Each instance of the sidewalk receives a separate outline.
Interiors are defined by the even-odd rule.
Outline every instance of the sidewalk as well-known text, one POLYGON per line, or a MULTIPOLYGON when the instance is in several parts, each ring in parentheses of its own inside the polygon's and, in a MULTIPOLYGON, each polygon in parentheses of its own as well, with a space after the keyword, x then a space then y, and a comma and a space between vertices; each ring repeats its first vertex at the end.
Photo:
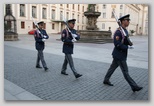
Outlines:
POLYGON ((114 83, 115 87, 109 87, 102 84, 103 78, 112 61, 111 53, 113 48, 113 43, 105 44, 99 44, 77 43, 75 44, 74 53, 73 55, 76 69, 84 76, 76 80, 73 75, 69 67, 67 71, 69 74, 69 76, 64 76, 60 74, 60 71, 64 56, 61 51, 62 47, 62 43, 56 40, 60 35, 50 35, 50 39, 46 43, 46 47, 44 53, 47 64, 50 70, 46 74, 43 70, 35 68, 36 55, 36 51, 34 47, 34 40, 33 36, 29 35, 19 35, 19 41, 14 42, 4 41, 5 57, 5 68, 4 66, 5 71, 4 90, 5 100, 148 100, 148 40, 147 36, 141 36, 131 37, 135 45, 135 49, 129 50, 128 59, 128 63, 130 74, 136 82, 140 85, 144 87, 142 91, 134 93, 132 93, 131 88, 123 78, 120 68, 117 69, 111 79, 112 83, 114 83))
POLYGON ((4 99, 7 100, 43 100, 38 97, 27 91, 20 87, 9 81, 5 79, 4 80, 4 99))

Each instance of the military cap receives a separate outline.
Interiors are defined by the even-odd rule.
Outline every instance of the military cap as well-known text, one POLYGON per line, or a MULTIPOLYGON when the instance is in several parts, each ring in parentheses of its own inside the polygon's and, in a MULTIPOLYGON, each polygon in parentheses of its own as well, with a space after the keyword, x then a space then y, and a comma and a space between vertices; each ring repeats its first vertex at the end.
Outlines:
POLYGON ((66 21, 68 22, 66 23, 73 22, 75 23, 76 19, 71 19, 66 21))
POLYGON ((131 20, 129 18, 130 14, 128 14, 119 18, 120 21, 125 20, 131 20))
POLYGON ((40 25, 38 24, 44 24, 44 21, 41 21, 36 24, 40 25))

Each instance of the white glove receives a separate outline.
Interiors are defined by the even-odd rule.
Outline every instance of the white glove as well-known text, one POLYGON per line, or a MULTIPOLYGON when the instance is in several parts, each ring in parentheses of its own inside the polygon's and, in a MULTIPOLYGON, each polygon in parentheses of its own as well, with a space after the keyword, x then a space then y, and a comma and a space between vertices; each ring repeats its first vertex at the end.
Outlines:
POLYGON ((46 39, 42 39, 42 40, 44 43, 46 39))
POLYGON ((128 49, 134 49, 134 47, 132 46, 128 46, 128 49))
POLYGON ((72 42, 75 42, 76 40, 77 39, 72 39, 72 42))
POLYGON ((72 34, 73 37, 77 37, 77 35, 76 34, 72 34))
POLYGON ((46 38, 48 37, 44 35, 43 38, 47 39, 46 38))

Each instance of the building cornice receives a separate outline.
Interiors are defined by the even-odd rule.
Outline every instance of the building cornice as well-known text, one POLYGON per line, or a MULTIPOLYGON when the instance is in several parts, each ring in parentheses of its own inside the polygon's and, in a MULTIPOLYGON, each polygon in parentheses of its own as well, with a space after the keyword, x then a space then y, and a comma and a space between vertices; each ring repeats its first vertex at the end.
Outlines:
POLYGON ((131 4, 133 7, 139 11, 141 10, 138 6, 137 4, 131 4))
POLYGON ((138 12, 139 11, 141 10, 139 7, 133 4, 127 4, 125 5, 132 9, 138 12))

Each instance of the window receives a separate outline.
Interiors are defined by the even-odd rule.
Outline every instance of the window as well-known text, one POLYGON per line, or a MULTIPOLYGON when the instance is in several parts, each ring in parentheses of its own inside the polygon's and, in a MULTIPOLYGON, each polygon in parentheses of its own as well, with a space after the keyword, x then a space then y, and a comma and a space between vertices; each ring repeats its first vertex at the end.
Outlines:
POLYGON ((105 23, 102 24, 102 29, 105 29, 105 23))
POLYGON ((12 24, 11 26, 11 21, 10 20, 6 22, 6 24, 9 30, 11 30, 12 24))
POLYGON ((55 24, 53 22, 52 27, 53 31, 55 28, 55 24))
POLYGON ((114 18, 114 15, 111 11, 111 18, 114 18))
POLYGON ((78 11, 80 11, 80 5, 78 5, 78 11))
POLYGON ((74 5, 73 3, 72 9, 74 9, 74 5))
POLYGON ((67 8, 69 8, 69 4, 67 4, 67 8))
POLYGON ((21 22, 21 29, 24 29, 25 27, 25 22, 21 22))
POLYGON ((63 11, 60 11, 60 20, 63 20, 63 11))
POLYGON ((25 16, 25 4, 20 4, 20 16, 25 16))
POLYGON ((75 17, 74 16, 74 12, 72 15, 73 20, 75 17))
POLYGON ((104 3, 103 8, 104 9, 106 9, 106 5, 104 3))
POLYGON ((148 27, 148 22, 145 22, 145 27, 148 27))
POLYGON ((70 19, 69 18, 69 13, 67 11, 66 16, 66 20, 70 19))
POLYGON ((84 24, 84 16, 82 16, 82 24, 84 24))
POLYGON ((35 29, 36 28, 33 22, 32 23, 33 29, 35 29))
POLYGON ((145 33, 147 36, 148 32, 148 22, 146 22, 145 25, 145 33))
POLYGON ((120 5, 120 9, 123 9, 123 5, 120 5))
POLYGON ((77 30, 79 30, 79 26, 77 26, 77 30))
POLYGON ((103 12, 102 14, 102 18, 106 18, 106 12, 103 12))
POLYGON ((42 28, 46 29, 46 23, 44 23, 44 27, 42 28))
POLYGON ((55 19, 55 11, 56 10, 52 9, 52 19, 55 19))
POLYGON ((146 19, 148 19, 148 12, 146 15, 146 19))
POLYGON ((82 8, 82 12, 84 12, 84 5, 82 8))
POLYGON ((119 17, 122 17, 122 13, 119 13, 119 17))
POLYGON ((79 24, 79 14, 78 17, 77 21, 79 24))
POLYGON ((60 4, 60 6, 63 6, 63 4, 60 4))
POLYGON ((36 10, 36 6, 32 6, 32 17, 36 18, 36 12, 37 14, 36 10))
POLYGON ((42 18, 45 19, 46 19, 46 8, 43 8, 42 13, 42 18))

